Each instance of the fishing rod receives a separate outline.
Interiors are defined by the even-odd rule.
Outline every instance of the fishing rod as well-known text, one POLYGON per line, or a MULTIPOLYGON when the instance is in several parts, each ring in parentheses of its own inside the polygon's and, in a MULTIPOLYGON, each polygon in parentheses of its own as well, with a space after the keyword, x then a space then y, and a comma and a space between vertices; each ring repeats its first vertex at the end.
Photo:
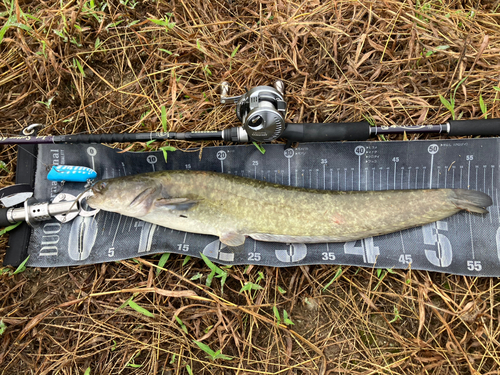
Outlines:
POLYGON ((34 129, 41 124, 30 125, 23 131, 23 135, 11 137, 0 137, 0 144, 43 144, 78 143, 114 143, 143 142, 169 140, 200 141, 217 140, 239 143, 245 143, 250 141, 263 142, 268 142, 279 139, 285 139, 288 143, 299 142, 353 141, 364 141, 376 135, 422 133, 445 134, 452 136, 500 136, 500 119, 453 120, 442 124, 415 126, 394 125, 390 126, 371 126, 367 121, 347 123, 285 123, 286 103, 284 96, 284 85, 282 81, 276 81, 273 86, 256 86, 240 96, 229 96, 229 85, 226 81, 222 83, 221 104, 235 104, 237 117, 243 125, 219 131, 165 132, 97 134, 57 135, 38 136, 34 134, 34 129))

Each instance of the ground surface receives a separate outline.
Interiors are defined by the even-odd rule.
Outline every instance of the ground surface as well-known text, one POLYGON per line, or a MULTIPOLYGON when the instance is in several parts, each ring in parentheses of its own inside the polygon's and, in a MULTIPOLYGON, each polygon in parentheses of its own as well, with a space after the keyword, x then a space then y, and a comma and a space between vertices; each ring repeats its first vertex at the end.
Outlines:
MULTIPOLYGON (((16 134, 25 126, 36 122, 48 125, 43 134, 161 131, 161 109, 164 105, 170 131, 222 129, 236 125, 235 113, 219 105, 218 84, 224 80, 231 82, 234 93, 281 78, 286 83, 290 122, 346 122, 372 118, 378 125, 441 123, 454 116, 461 118, 499 117, 500 43, 500 1, 287 1, 146 1, 3 1, 0 12, 0 113, 2 135, 16 134), (454 108, 444 106, 438 95, 454 100, 454 108)), ((498 280, 413 271, 382 271, 345 267, 316 266, 282 269, 238 266, 228 269, 225 285, 217 278, 209 289, 204 283, 210 271, 203 261, 171 256, 162 271, 157 268, 159 257, 92 266, 51 269, 28 269, 16 275, 2 273, 0 292, 0 315, 5 326, 0 337, 0 370, 2 374, 144 374, 497 374, 500 370, 498 280), (229 357, 211 359, 194 341, 201 342, 229 357), (239 292, 248 281, 260 285, 262 289, 239 292), (285 325, 282 311, 286 310, 294 325, 285 325), (277 308, 282 320, 279 326, 273 307, 277 308), (203 278, 189 281, 200 273, 203 278), (137 306, 155 315, 149 316, 137 306), (324 288, 337 275, 336 281, 324 288)), ((0 186, 13 184, 16 161, 15 147, 3 146, 0 157, 6 166, 0 171, 0 186)), ((173 145, 184 150, 190 145, 178 143, 173 145)))

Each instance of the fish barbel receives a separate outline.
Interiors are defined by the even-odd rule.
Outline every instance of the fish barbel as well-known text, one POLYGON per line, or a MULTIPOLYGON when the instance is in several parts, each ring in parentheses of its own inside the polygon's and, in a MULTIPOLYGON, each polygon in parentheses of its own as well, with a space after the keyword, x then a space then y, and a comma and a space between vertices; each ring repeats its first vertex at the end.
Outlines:
POLYGON ((309 189, 286 186, 220 173, 201 171, 159 171, 149 173, 103 180, 94 184, 92 188, 93 194, 87 201, 90 207, 118 213, 162 226, 181 231, 219 236, 221 242, 229 246, 238 246, 244 243, 246 236, 261 241, 300 243, 345 242, 386 234, 427 224, 450 216, 462 210, 478 213, 487 213, 486 208, 492 204, 491 198, 482 192, 462 189, 437 189, 370 191, 334 191, 309 189))

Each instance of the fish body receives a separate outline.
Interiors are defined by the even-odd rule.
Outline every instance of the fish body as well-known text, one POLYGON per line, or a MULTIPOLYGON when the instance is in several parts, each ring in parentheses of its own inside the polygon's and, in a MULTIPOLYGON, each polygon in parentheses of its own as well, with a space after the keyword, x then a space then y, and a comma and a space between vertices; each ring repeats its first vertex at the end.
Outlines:
POLYGON ((485 208, 492 204, 491 198, 482 192, 462 189, 437 189, 370 191, 335 191, 300 188, 280 185, 227 174, 203 171, 160 171, 100 181, 92 186, 93 194, 87 201, 90 207, 118 213, 172 229, 189 232, 219 236, 222 243, 231 246, 238 246, 244 243, 246 236, 262 241, 297 243, 343 242, 381 235, 427 224, 450 216, 464 209, 475 213, 486 213, 485 208))

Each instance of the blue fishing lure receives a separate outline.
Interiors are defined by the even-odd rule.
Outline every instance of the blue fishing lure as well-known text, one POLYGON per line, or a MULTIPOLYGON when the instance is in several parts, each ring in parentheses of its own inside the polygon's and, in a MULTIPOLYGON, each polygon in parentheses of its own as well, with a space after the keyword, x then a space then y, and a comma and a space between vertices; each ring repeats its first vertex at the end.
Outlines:
POLYGON ((52 166, 52 167, 47 176, 47 179, 51 181, 64 182, 87 182, 87 180, 96 178, 97 172, 90 168, 81 166, 60 165, 58 166, 52 166))

